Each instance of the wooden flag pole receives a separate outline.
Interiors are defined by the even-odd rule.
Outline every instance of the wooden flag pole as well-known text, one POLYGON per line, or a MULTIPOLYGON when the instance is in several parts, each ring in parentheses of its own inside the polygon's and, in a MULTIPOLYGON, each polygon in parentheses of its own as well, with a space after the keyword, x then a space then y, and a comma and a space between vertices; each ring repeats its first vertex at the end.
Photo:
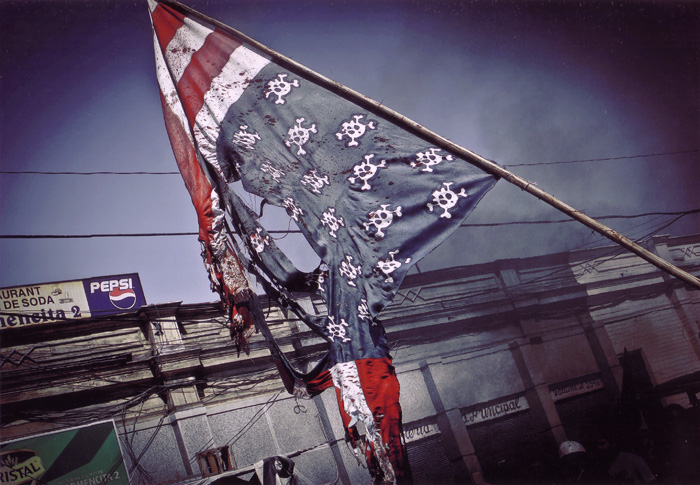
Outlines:
POLYGON ((532 183, 514 174, 500 166, 463 147, 454 143, 395 111, 372 99, 324 76, 281 54, 236 30, 214 19, 204 15, 175 0, 162 0, 163 4, 168 4, 201 19, 270 57, 277 63, 300 75, 353 102, 362 106, 420 137, 466 160, 487 172, 504 179, 548 204, 630 251, 660 269, 700 289, 700 279, 681 269, 647 250, 631 240, 592 218, 577 210, 537 187, 532 183))

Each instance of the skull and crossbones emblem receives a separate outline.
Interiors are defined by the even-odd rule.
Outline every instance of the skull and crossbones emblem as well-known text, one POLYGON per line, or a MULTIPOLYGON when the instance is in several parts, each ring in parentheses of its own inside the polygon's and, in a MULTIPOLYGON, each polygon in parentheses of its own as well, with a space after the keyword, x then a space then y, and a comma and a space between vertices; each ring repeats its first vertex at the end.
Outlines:
POLYGON ((330 185, 329 179, 327 175, 321 176, 318 175, 317 171, 314 169, 309 171, 309 173, 303 176, 300 181, 304 186, 308 185, 311 187, 311 191, 317 194, 321 194, 320 188, 321 190, 324 185, 330 185))
POLYGON ((292 87, 299 87, 299 83, 296 79, 291 82, 286 81, 287 74, 278 74, 278 77, 268 82, 268 89, 264 92, 266 99, 271 95, 276 95, 277 97, 274 104, 284 104, 285 100, 282 98, 291 92, 292 87))
POLYGON ((249 150, 253 150, 256 142, 261 140, 261 138, 257 132, 248 132, 248 125, 240 125, 239 127, 240 131, 236 132, 231 142, 235 145, 240 146, 249 150))
POLYGON ((433 172, 432 166, 439 164, 444 160, 452 161, 454 156, 450 155, 443 156, 437 153, 441 149, 437 148, 430 148, 425 152, 420 152, 416 154, 417 157, 415 161, 411 162, 411 167, 415 168, 419 167, 423 167, 421 171, 426 172, 433 172))
POLYGON ((347 120, 342 123, 340 132, 336 133, 336 137, 340 140, 346 135, 350 140, 347 145, 348 147, 353 146, 359 146, 357 139, 362 137, 368 128, 373 130, 377 128, 372 120, 367 123, 363 123, 359 121, 364 117, 364 115, 353 115, 353 119, 347 120))
POLYGON ((434 204, 429 202, 427 205, 428 209, 432 212, 434 207, 442 208, 444 212, 439 216, 442 218, 451 218, 452 216, 448 210, 452 208, 457 204, 459 197, 467 198, 467 193, 463 187, 458 193, 453 191, 449 188, 452 182, 443 182, 444 187, 439 190, 435 190, 432 194, 434 204))
POLYGON ((389 251, 389 258, 383 260, 379 260, 376 267, 387 277, 385 281, 387 283, 391 283, 394 281, 391 275, 395 270, 402 266, 402 264, 409 264, 412 258, 408 258, 403 262, 395 260, 394 256, 399 253, 399 250, 389 251))
POLYGON ((328 316, 328 322, 326 328, 329 334, 329 338, 333 341, 335 341, 334 338, 340 338, 343 342, 347 342, 351 340, 350 338, 346 337, 346 327, 348 327, 348 323, 343 319, 341 317, 340 323, 336 323, 334 316, 328 316))
POLYGON ((361 271, 361 265, 354 266, 352 263, 353 257, 347 254, 345 260, 340 263, 339 273, 347 279, 348 285, 355 287, 357 286, 354 280, 360 275, 361 271))
POLYGON ((264 250, 266 245, 269 245, 270 241, 269 235, 262 236, 262 231, 261 227, 256 229, 257 233, 255 234, 251 234, 250 237, 251 244, 256 253, 260 253, 264 250))
MULTIPOLYGON (((357 308, 358 312, 358 318, 362 320, 371 320, 371 314, 370 314, 366 299, 362 299, 361 298, 360 303, 357 308)), ((372 323, 376 325, 376 322, 372 323)))
POLYGON ((303 118, 296 118, 296 125, 291 127, 288 131, 289 139, 285 143, 286 146, 291 148, 292 144, 298 147, 297 155, 305 155, 307 152, 303 149, 303 145, 307 143, 310 137, 309 133, 317 133, 316 125, 312 124, 310 128, 305 128, 300 125, 306 120, 303 118))
POLYGON ((376 227, 376 237, 383 238, 386 234, 381 230, 391 225, 394 219, 394 216, 398 217, 402 217, 401 206, 398 206, 394 211, 386 209, 392 204, 382 204, 380 209, 373 211, 368 214, 369 218, 369 222, 364 224, 365 230, 369 232, 371 226, 376 227))
POLYGON ((333 237, 333 238, 337 238, 335 231, 337 231, 341 226, 344 227, 345 226, 344 221, 342 217, 336 217, 334 208, 328 207, 327 211, 323 212, 323 216, 320 220, 323 226, 328 226, 329 230, 329 235, 333 237))
POLYGON ((347 179, 354 184, 356 180, 364 182, 360 189, 363 190, 368 190, 372 188, 367 181, 374 176, 379 168, 383 168, 386 167, 386 161, 382 160, 377 166, 369 162, 376 154, 368 154, 364 156, 364 161, 353 167, 355 175, 347 179))
POLYGON ((287 197, 283 202, 284 207, 288 210, 292 219, 297 222, 299 221, 299 215, 305 215, 302 209, 296 205, 295 201, 291 197, 287 197))
POLYGON ((287 174, 280 169, 274 167, 271 163, 267 161, 261 165, 261 170, 266 173, 269 173, 275 181, 275 182, 279 182, 279 178, 287 174))

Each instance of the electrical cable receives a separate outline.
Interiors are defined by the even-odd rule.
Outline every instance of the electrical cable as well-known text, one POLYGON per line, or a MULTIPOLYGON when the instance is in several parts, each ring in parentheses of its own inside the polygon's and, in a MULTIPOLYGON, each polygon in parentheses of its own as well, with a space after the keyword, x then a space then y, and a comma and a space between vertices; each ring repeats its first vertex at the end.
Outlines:
POLYGON ((92 238, 130 237, 161 237, 184 236, 197 236, 199 232, 172 232, 170 233, 124 233, 102 234, 62 235, 0 235, 0 239, 69 239, 92 238))
MULTIPOLYGON (((186 236, 198 236, 199 232, 166 232, 162 233, 117 233, 95 234, 56 234, 22 235, 18 234, 12 235, 4 235, 0 234, 0 239, 75 239, 125 237, 163 237, 186 236)), ((558 220, 513 221, 491 223, 466 223, 459 226, 461 227, 490 227, 516 225, 554 224, 572 222, 577 222, 573 219, 562 219, 558 220)), ((700 213, 700 208, 685 211, 671 212, 650 212, 637 214, 621 215, 606 215, 592 217, 595 219, 630 219, 660 215, 667 215, 682 216, 700 213)), ((266 231, 270 234, 282 234, 301 233, 301 230, 291 230, 272 230, 266 231)))
MULTIPOLYGON (((592 261, 596 261, 596 266, 614 259, 623 254, 627 254, 626 249, 618 246, 613 246, 611 250, 607 254, 595 256, 587 260, 576 263, 581 266, 592 261)), ((654 229, 645 235, 636 239, 635 242, 638 244, 643 242, 680 219, 684 215, 680 215, 668 223, 665 223, 654 229)), ((566 268, 562 268, 541 276, 520 283, 520 285, 528 285, 540 281, 545 278, 563 272, 561 271, 570 270, 568 266, 566 268)), ((638 226, 646 225, 643 223, 638 226)))
POLYGON ((24 174, 33 175, 107 175, 180 175, 180 172, 175 171, 171 172, 160 172, 140 171, 128 172, 106 171, 83 172, 77 171, 0 171, 0 174, 26 175, 24 174))
MULTIPOLYGON (((563 267, 518 283, 507 288, 508 291, 525 291, 527 287, 536 283, 540 284, 547 281, 553 282, 556 276, 565 273, 570 276, 572 271, 571 265, 568 264, 563 267)), ((577 267, 596 261, 595 266, 610 261, 619 256, 627 253, 624 248, 617 246, 610 246, 609 250, 582 261, 576 263, 577 267)), ((666 222, 658 224, 652 229, 635 239, 637 243, 645 241, 682 217, 681 215, 666 223, 666 222)), ((490 288, 463 295, 466 298, 473 298, 486 296, 498 291, 504 291, 499 287, 495 288, 490 288)), ((632 227, 632 229, 637 229, 637 231, 632 231, 636 234, 638 230, 650 223, 647 221, 632 227)), ((569 251, 573 252, 591 244, 589 243, 577 246, 569 251)))
MULTIPOLYGON (((695 213, 700 210, 695 210, 677 213, 664 212, 660 214, 678 214, 678 217, 673 218, 670 222, 664 223, 638 239, 638 242, 644 241, 655 234, 664 229, 678 220, 685 215, 695 213)), ((611 260, 625 252, 620 248, 614 247, 611 252, 593 257, 588 260, 577 263, 583 265, 588 262, 599 260, 599 264, 611 260)), ((519 283, 518 287, 540 282, 555 275, 567 270, 567 267, 542 275, 530 280, 519 283)), ((30 316, 20 311, 18 312, 4 312, 0 310, 0 315, 30 316)), ((213 318, 212 321, 223 327, 227 327, 227 324, 213 318)), ((633 227, 642 227, 650 222, 648 221, 633 227)), ((590 244, 585 244, 571 250, 574 251, 590 244)), ((483 292, 471 295, 469 296, 480 296, 483 292)), ((120 320, 131 320, 128 318, 120 318, 120 320)), ((495 290, 486 290, 487 293, 495 290)), ((651 215, 651 212, 644 215, 651 215)))
MULTIPOLYGON (((4 170, 0 170, 0 174, 25 175, 79 175, 83 176, 98 175, 180 175, 180 172, 174 171, 165 171, 161 172, 151 171, 133 171, 129 172, 123 171, 96 171, 92 172, 82 171, 49 171, 29 170, 23 171, 19 170, 15 171, 4 170)), ((550 165, 593 162, 625 160, 644 158, 659 156, 665 156, 700 152, 700 149, 689 149, 676 151, 613 157, 547 162, 504 164, 503 168, 512 167, 550 165)))
POLYGON ((613 157, 590 159, 573 160, 567 161, 544 162, 526 163, 510 164, 502 165, 506 168, 513 167, 551 165, 594 162, 623 160, 671 155, 694 153, 700 152, 700 149, 691 149, 689 150, 684 150, 669 152, 646 154, 627 156, 613 157))
MULTIPOLYGON (((579 222, 572 218, 571 217, 570 219, 548 220, 522 221, 517 221, 490 223, 465 223, 460 225, 460 227, 490 227, 516 225, 545 224, 554 224, 572 222, 579 222)), ((670 215, 677 216, 683 216, 698 213, 700 213, 700 209, 692 209, 687 211, 671 212, 651 212, 627 215, 608 215, 591 217, 594 219, 631 219, 644 217, 670 215)))
POLYGON ((253 426, 274 404, 277 400, 281 393, 285 391, 283 389, 273 396, 264 404, 260 408, 248 422, 242 427, 240 431, 233 436, 229 441, 224 444, 224 446, 230 446, 232 445, 253 427, 253 426))

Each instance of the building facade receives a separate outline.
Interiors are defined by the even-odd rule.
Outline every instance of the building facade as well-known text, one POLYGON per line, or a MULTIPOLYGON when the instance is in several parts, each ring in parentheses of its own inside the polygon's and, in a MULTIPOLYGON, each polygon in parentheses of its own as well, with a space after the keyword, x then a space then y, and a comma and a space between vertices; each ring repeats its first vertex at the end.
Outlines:
MULTIPOLYGON (((558 444, 573 439, 591 450, 598 439, 631 440, 644 436, 657 448, 649 464, 659 477, 695 472, 683 453, 697 453, 696 442, 678 446, 668 424, 698 435, 698 398, 700 388, 700 291, 666 274, 633 255, 611 247, 409 274, 394 302, 379 316, 388 332, 401 389, 405 441, 415 483, 547 483, 556 467, 558 444)), ((1 315, 1 442, 105 420, 114 420, 131 483, 212 483, 234 475, 249 478, 254 464, 267 457, 282 455, 292 458, 301 483, 370 483, 369 474, 345 442, 335 394, 330 390, 312 399, 296 399, 285 392, 264 341, 258 333, 251 340, 251 355, 238 355, 218 303, 188 304, 173 303, 153 304, 110 316, 9 325, 7 314, 1 315)), ((300 370, 305 370, 321 356, 327 344, 277 304, 261 297, 268 324, 284 351, 300 370)), ((648 248, 688 272, 700 276, 700 235, 672 238, 655 236, 648 248)), ((298 295, 305 309, 323 315, 324 302, 310 295, 298 295)))

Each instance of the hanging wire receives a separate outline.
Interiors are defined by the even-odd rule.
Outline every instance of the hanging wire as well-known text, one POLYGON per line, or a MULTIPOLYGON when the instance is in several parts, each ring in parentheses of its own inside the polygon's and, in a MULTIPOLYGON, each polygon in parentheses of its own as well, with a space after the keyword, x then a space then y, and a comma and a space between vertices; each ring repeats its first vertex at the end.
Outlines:
POLYGON ((10 171, 0 170, 0 174, 13 174, 45 175, 122 175, 180 175, 180 172, 175 171, 171 172, 162 172, 140 171, 127 172, 107 171, 94 171, 90 172, 72 171, 10 171))
POLYGON ((229 441, 224 444, 224 446, 228 446, 232 445, 241 438, 244 434, 248 432, 252 427, 274 404, 280 395, 285 390, 283 389, 269 399, 255 414, 243 427, 240 431, 233 436, 229 441))
MULTIPOLYGON (((165 232, 163 233, 116 233, 94 234, 10 234, 0 235, 0 239, 78 239, 101 238, 148 237, 165 237, 188 236, 198 236, 199 232, 165 232)), ((556 224, 560 223, 577 222, 573 219, 562 219, 558 220, 513 221, 490 223, 465 223, 460 225, 460 227, 492 227, 516 225, 556 224)), ((700 213, 700 209, 691 209, 691 210, 675 212, 650 212, 638 214, 622 215, 610 215, 596 216, 591 218, 602 220, 607 219, 630 219, 660 215, 668 215, 683 216, 700 213)), ((266 231, 270 234, 284 234, 301 233, 299 229, 293 230, 288 229, 286 230, 272 230, 266 231)))
POLYGON ((549 165, 596 162, 635 159, 651 157, 672 155, 694 153, 700 152, 700 149, 690 149, 688 150, 682 150, 678 151, 636 155, 615 157, 575 160, 565 161, 543 162, 509 164, 503 165, 504 168, 515 167, 523 167, 549 165))
MULTIPOLYGON (((623 254, 627 254, 627 250, 616 245, 611 248, 611 250, 601 255, 597 255, 583 261, 577 263, 577 265, 583 265, 591 262, 596 261, 595 266, 611 261, 623 254)), ((680 219, 684 215, 680 215, 671 221, 660 225, 643 236, 636 239, 635 243, 641 243, 647 240, 680 219)), ((568 266, 565 267, 520 283, 521 284, 514 286, 520 286, 529 285, 536 282, 540 282, 544 279, 572 269, 568 266)), ((571 252, 578 250, 580 247, 572 249, 571 252)), ((637 226, 641 227, 647 224, 643 223, 637 226)))
MULTIPOLYGON (((83 176, 98 175, 180 175, 180 172, 174 171, 164 171, 160 172, 154 171, 72 171, 55 171, 21 170, 13 171, 7 170, 0 170, 0 174, 27 175, 79 175, 83 176)), ((661 156, 667 156, 700 152, 700 149, 688 149, 675 151, 645 154, 630 155, 626 156, 585 159, 562 161, 525 163, 503 164, 503 168, 513 167, 551 165, 608 161, 627 160, 661 156)))
MULTIPOLYGON (((520 221, 516 221, 489 223, 464 223, 459 226, 461 227, 491 227, 515 225, 551 224, 555 224, 573 222, 580 222, 572 218, 567 219, 549 220, 520 221)), ((593 216, 592 219, 631 219, 645 217, 670 215, 677 216, 683 216, 698 213, 700 213, 700 209, 690 209, 692 210, 673 212, 650 212, 637 214, 623 215, 613 215, 593 216)))

